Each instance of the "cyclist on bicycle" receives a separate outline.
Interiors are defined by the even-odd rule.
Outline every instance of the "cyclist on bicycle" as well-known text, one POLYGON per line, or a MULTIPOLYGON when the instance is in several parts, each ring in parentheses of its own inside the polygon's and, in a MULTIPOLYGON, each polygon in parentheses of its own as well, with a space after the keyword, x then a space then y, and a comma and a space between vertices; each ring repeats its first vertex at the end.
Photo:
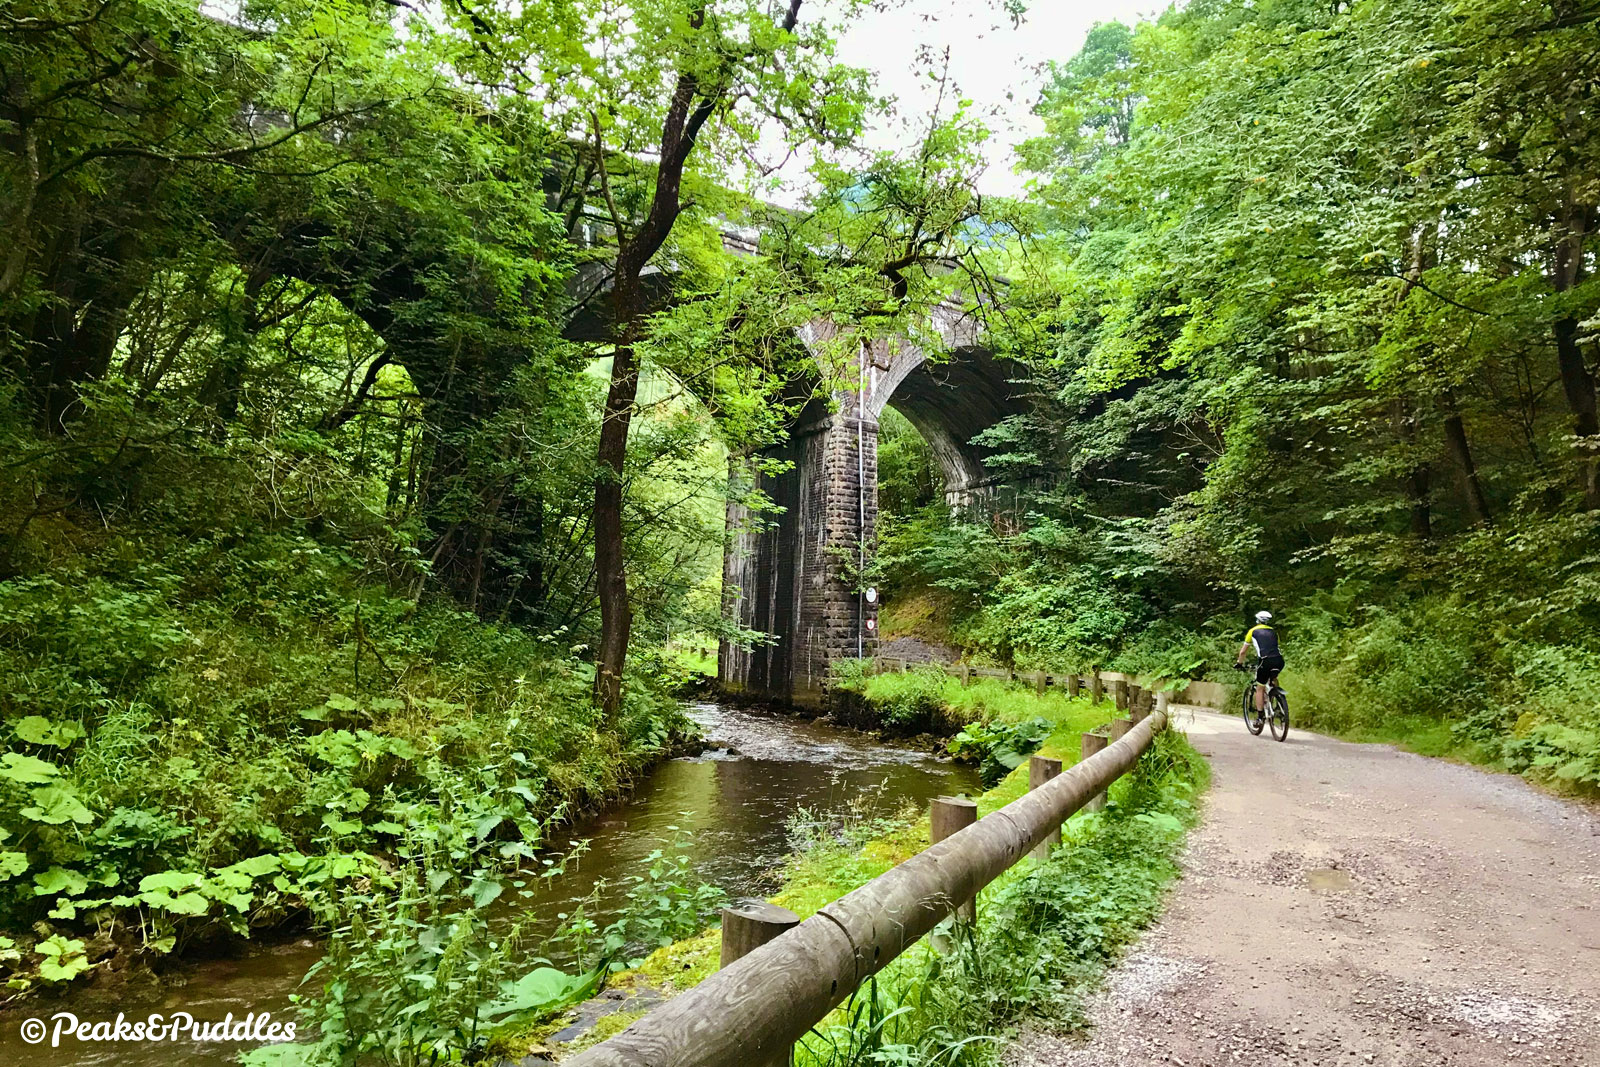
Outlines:
POLYGON ((1275 681, 1285 664, 1275 631, 1270 624, 1272 619, 1271 613, 1265 610, 1255 613, 1256 624, 1247 633, 1236 658, 1236 669, 1244 669, 1245 656, 1253 648, 1257 658, 1255 702, 1257 711, 1264 712, 1267 689, 1270 683, 1275 681))

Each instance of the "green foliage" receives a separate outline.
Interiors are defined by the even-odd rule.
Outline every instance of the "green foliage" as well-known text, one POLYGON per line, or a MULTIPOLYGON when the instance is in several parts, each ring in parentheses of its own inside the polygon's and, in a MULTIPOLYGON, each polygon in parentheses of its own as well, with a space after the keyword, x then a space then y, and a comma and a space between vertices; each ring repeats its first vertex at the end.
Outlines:
POLYGON ((984 721, 968 723, 948 744, 948 750, 954 757, 978 760, 980 767, 980 776, 985 787, 991 788, 1039 748, 1052 731, 1052 724, 1043 717, 1016 722, 984 721))
POLYGON ((42 958, 38 968, 39 975, 44 981, 52 983, 67 982, 87 970, 90 965, 84 954, 85 946, 83 940, 69 939, 57 934, 38 943, 34 948, 42 958))
POLYGON ((399 865, 374 870, 359 885, 324 886, 307 894, 307 902, 331 935, 325 956, 307 972, 297 999, 306 1031, 314 1030, 318 1040, 287 1047, 267 1047, 247 1055, 246 1063, 325 1065, 377 1063, 401 1067, 442 1062, 467 1062, 513 1050, 518 1034, 601 991, 610 974, 641 963, 640 954, 701 929, 725 900, 719 890, 688 880, 688 861, 675 841, 655 853, 636 880, 623 913, 601 931, 577 908, 543 946, 530 945, 526 928, 543 916, 505 911, 503 902, 533 895, 529 881, 564 876, 565 862, 545 866, 537 876, 496 866, 463 865, 464 851, 448 827, 418 819, 398 834, 394 849, 399 865), (541 953, 553 943, 566 947, 577 964, 572 974, 551 966, 541 953))
POLYGON ((1037 182, 1027 237, 994 249, 991 266, 1013 281, 989 342, 1028 365, 1032 392, 1048 400, 982 434, 987 467, 1019 484, 1018 498, 952 524, 935 509, 897 517, 882 530, 888 586, 902 597, 930 587, 952 595, 955 642, 1005 665, 1109 668, 1161 679, 1216 677, 1233 657, 1251 614, 1266 607, 1282 619, 1290 689, 1308 725, 1491 762, 1567 788, 1590 789, 1600 605, 1600 560, 1593 551, 1600 498, 1594 375, 1600 284, 1592 273, 1600 141, 1569 75, 1591 51, 1589 25, 1506 0, 1459 12, 1412 0, 1347 5, 1226 0, 1178 7, 1138 26, 1097 26, 1078 55, 1055 62, 1037 110, 1045 131, 1020 149, 1037 182))
POLYGON ((834 685, 859 691, 875 710, 884 725, 897 729, 911 731, 936 729, 943 720, 947 705, 945 698, 950 680, 939 665, 920 665, 904 673, 867 674, 864 669, 870 661, 841 661, 833 675, 834 685))
POLYGON ((877 449, 880 522, 884 521, 886 511, 890 516, 908 516, 938 500, 943 484, 943 476, 930 446, 906 418, 891 407, 885 409, 880 417, 877 449))
MULTIPOLYGON (((1167 887, 1178 872, 1176 854, 1195 815, 1194 798, 1208 780, 1205 764, 1178 733, 1163 733, 1132 774, 1114 786, 1106 812, 1075 817, 1064 830, 1064 844, 1045 864, 1021 864, 980 895, 977 929, 944 926, 895 962, 814 1029, 797 1050, 796 1063, 832 1067, 870 1063, 984 1065, 996 1063, 1004 1035, 1024 1015, 1070 1023, 1081 1019, 1085 1000, 1107 968, 1157 915, 1167 887)), ((842 862, 861 866, 862 880, 882 871, 871 861, 878 842, 893 836, 893 830, 857 827, 838 837, 806 836, 792 870, 805 871, 817 865, 812 850, 828 865, 842 862), (858 840, 876 829, 875 839, 858 840)), ((1004 799, 992 790, 979 803, 990 807, 1004 799)))
MULTIPOLYGON (((251 526, 249 513, 231 515, 231 529, 193 540, 147 522, 136 541, 109 535, 95 554, 68 558, 70 570, 0 583, 7 622, 0 624, 0 696, 12 749, 0 756, 1 904, 10 930, 48 919, 66 930, 111 930, 139 951, 172 952, 220 927, 240 935, 282 921, 312 892, 373 875, 369 855, 389 852, 405 827, 431 825, 460 853, 514 864, 539 844, 548 814, 613 792, 684 727, 681 711, 640 684, 614 733, 601 730, 578 667, 535 634, 477 619, 442 603, 417 603, 369 583, 358 560, 305 534, 251 526), (166 561, 122 567, 140 544, 162 543, 166 561)), ((63 972, 37 949, 13 964, 21 981, 63 972)))

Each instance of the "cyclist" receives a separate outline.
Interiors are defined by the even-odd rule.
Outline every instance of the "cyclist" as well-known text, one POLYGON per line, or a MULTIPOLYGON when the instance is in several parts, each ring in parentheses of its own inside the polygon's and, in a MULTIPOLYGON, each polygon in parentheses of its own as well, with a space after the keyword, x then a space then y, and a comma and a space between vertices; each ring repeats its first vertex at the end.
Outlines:
POLYGON ((1236 658, 1236 669, 1244 669, 1245 656, 1253 648, 1257 658, 1255 704, 1258 712, 1264 712, 1266 695, 1269 684, 1277 678, 1285 663, 1280 648, 1276 632, 1271 625, 1272 614, 1265 610, 1255 613, 1256 624, 1247 633, 1236 658))

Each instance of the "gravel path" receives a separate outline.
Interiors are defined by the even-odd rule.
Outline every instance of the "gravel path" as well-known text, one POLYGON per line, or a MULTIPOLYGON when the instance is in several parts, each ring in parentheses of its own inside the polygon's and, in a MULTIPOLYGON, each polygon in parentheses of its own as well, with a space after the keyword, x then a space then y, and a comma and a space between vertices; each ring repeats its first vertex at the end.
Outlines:
POLYGON ((1249 736, 1238 718, 1182 708, 1174 721, 1212 761, 1214 780, 1203 823, 1192 836, 1184 873, 1162 921, 1145 936, 1091 1007, 1088 1038, 1025 1032, 1007 1052, 1007 1064, 1047 1067, 1366 1065, 1392 1067, 1498 1067, 1507 1063, 1600 1067, 1600 814, 1541 794, 1521 781, 1373 745, 1355 745, 1297 731, 1283 744, 1249 736))

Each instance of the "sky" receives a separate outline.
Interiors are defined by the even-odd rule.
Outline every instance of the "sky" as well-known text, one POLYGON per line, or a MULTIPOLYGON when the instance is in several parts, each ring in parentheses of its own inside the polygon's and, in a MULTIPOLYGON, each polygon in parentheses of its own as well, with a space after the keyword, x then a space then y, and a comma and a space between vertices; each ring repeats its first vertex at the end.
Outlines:
MULTIPOLYGON (((1070 59, 1083 44, 1088 32, 1097 22, 1120 21, 1131 24, 1142 17, 1152 17, 1167 6, 1167 0, 1026 0, 1027 11, 1020 26, 1016 28, 997 0, 902 0, 888 9, 867 12, 840 37, 839 60, 877 73, 879 91, 897 97, 902 117, 926 115, 935 102, 936 86, 918 61, 919 49, 929 49, 938 57, 948 48, 951 79, 993 131, 989 153, 990 166, 978 185, 988 194, 1015 195, 1022 191, 1024 179, 1013 174, 1014 156, 1011 146, 1041 130, 1031 111, 1045 76, 1045 63, 1070 59)), ((872 148, 901 147, 915 139, 914 132, 880 121, 871 132, 872 148)))

